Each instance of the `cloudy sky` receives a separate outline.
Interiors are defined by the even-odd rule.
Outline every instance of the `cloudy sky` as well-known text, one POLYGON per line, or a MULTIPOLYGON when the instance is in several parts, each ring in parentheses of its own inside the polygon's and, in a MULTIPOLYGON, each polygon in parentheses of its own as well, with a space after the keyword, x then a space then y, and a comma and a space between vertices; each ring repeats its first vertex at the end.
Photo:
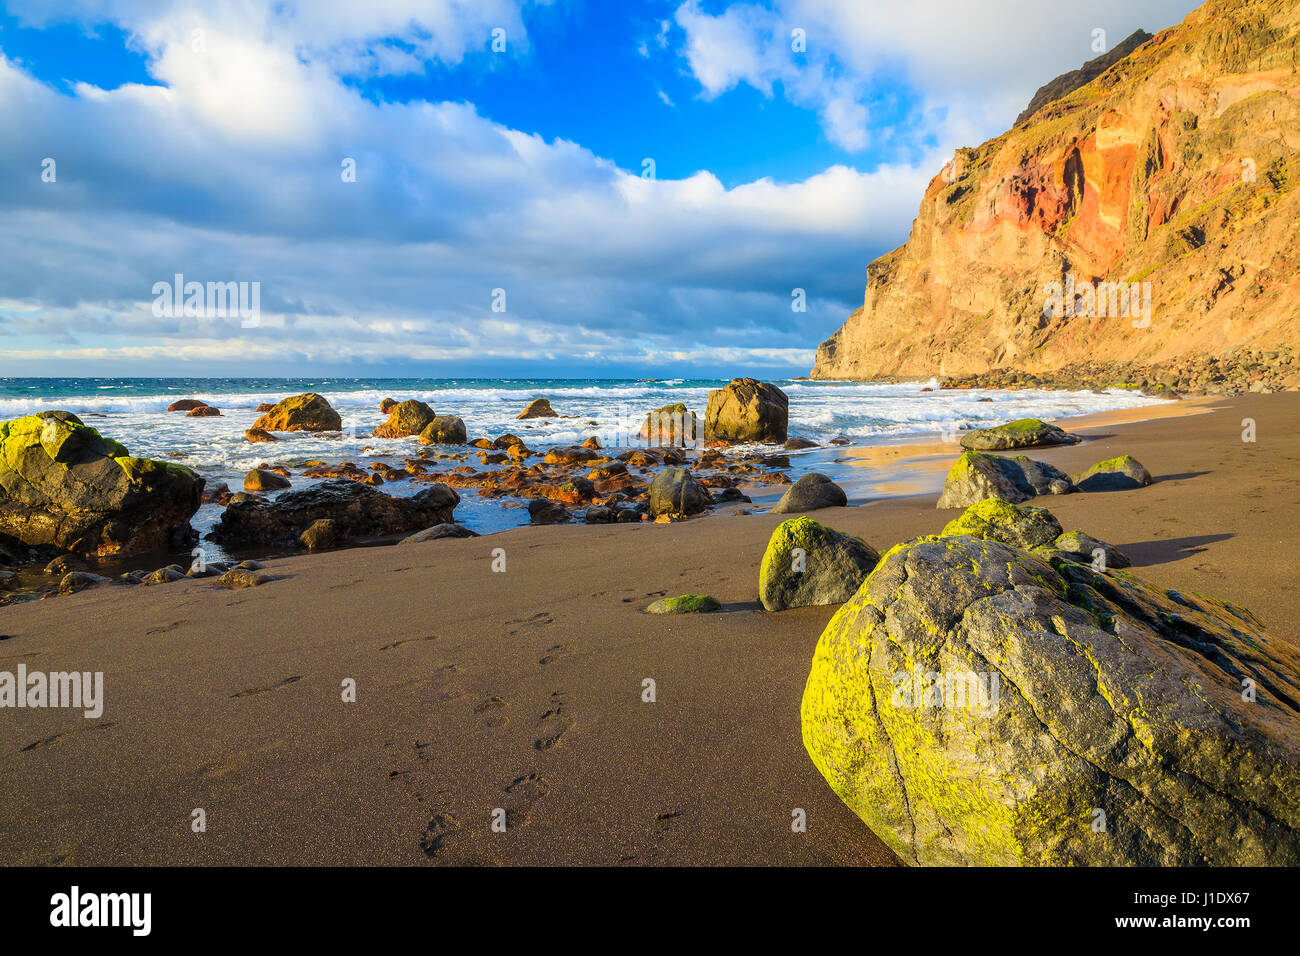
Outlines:
POLYGON ((904 241, 925 185, 958 148, 1004 131, 1040 84, 1094 56, 1094 30, 1113 46, 1139 26, 1152 31, 1174 24, 1197 5, 1193 0, 1096 0, 1088 5, 1019 0, 776 0, 764 2, 508 0, 8 0, 0 15, 0 376, 71 375, 706 375, 807 373, 815 346, 860 302, 867 262, 904 241), (260 323, 247 328, 238 316, 157 314, 155 288, 180 273, 189 282, 259 282, 260 323), (803 289, 806 311, 792 309, 794 290, 803 289))

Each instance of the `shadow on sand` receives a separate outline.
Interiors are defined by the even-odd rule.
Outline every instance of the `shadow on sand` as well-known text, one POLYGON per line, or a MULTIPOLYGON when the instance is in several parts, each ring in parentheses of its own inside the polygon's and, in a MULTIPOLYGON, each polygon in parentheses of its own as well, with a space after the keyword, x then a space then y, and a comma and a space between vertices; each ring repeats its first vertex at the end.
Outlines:
POLYGON ((1145 541, 1121 545, 1120 549, 1130 558, 1135 567, 1149 566, 1172 562, 1204 551, 1206 545, 1234 537, 1233 533, 1224 533, 1145 541))

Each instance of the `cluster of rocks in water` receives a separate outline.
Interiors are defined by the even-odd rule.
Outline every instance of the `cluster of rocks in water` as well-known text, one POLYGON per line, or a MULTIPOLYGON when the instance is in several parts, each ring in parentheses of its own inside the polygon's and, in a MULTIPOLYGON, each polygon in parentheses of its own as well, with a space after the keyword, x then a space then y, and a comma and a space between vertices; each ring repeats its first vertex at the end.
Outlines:
MULTIPOLYGON (((240 492, 219 481, 209 484, 183 465, 136 459, 68 412, 52 411, 5 424, 0 490, 0 541, 12 541, 15 555, 0 554, 0 592, 16 578, 10 566, 62 552, 90 557, 185 550, 198 540, 188 521, 203 502, 225 508, 208 537, 226 549, 317 549, 387 540, 431 540, 466 530, 453 521, 462 488, 485 498, 518 499, 535 525, 581 520, 591 524, 677 520, 702 515, 720 503, 750 501, 738 486, 788 483, 788 458, 771 452, 723 453, 722 448, 739 443, 778 443, 787 441, 788 397, 777 387, 751 379, 738 379, 711 393, 702 431, 696 414, 680 403, 649 411, 641 428, 642 440, 661 443, 606 453, 595 435, 579 446, 538 450, 513 434, 470 441, 462 418, 439 414, 424 401, 384 399, 379 410, 388 418, 372 430, 375 438, 414 438, 419 448, 401 464, 308 461, 297 474, 316 483, 295 489, 295 474, 285 465, 264 463, 246 474, 240 492), (430 485, 413 495, 397 497, 377 489, 398 480, 430 485), (467 463, 476 454, 482 468, 467 463)), ((274 443, 278 432, 341 432, 343 420, 323 395, 308 393, 258 406, 260 417, 244 434, 249 443, 274 443)), ((167 410, 197 416, 220 416, 219 410, 195 398, 173 402, 167 410)), ((543 398, 530 402, 518 419, 563 417, 543 398)))

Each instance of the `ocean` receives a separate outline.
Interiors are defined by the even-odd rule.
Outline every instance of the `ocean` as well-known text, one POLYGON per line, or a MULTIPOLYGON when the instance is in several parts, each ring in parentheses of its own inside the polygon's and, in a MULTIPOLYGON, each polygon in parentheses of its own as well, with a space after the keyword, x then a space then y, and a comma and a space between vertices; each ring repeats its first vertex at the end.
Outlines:
MULTIPOLYGON (((67 409, 141 457, 174 458, 210 479, 226 481, 234 491, 241 490, 243 474, 263 462, 294 467, 305 460, 354 461, 363 468, 371 461, 399 462, 419 449, 412 439, 380 439, 369 433, 387 417, 378 411, 381 399, 420 399, 440 414, 454 414, 465 420, 470 439, 514 432, 535 449, 579 443, 595 433, 606 447, 636 445, 635 435, 647 410, 681 401, 703 418, 709 390, 726 385, 726 380, 243 378, 0 378, 0 421, 48 409, 67 409), (258 418, 257 405, 304 392, 320 392, 339 411, 345 428, 341 437, 286 433, 274 444, 249 444, 242 434, 258 418), (180 398, 196 398, 221 409, 221 417, 192 418, 165 408, 180 398), (531 399, 545 397, 564 418, 517 421, 516 416, 531 399)), ((940 390, 936 381, 895 384, 813 382, 804 380, 771 380, 790 396, 789 432, 823 444, 840 435, 862 446, 939 436, 1028 416, 1049 419, 1167 402, 1131 391, 940 390)), ((480 500, 464 488, 456 519, 482 534, 528 523, 527 511, 509 500, 480 500)), ((851 469, 822 449, 791 454, 791 476, 818 469, 837 479, 851 469)), ((221 507, 206 504, 192 522, 203 535, 220 515, 221 507)), ((390 495, 412 494, 426 486, 402 482, 383 486, 390 495)), ((310 483, 295 475, 295 488, 310 483)))

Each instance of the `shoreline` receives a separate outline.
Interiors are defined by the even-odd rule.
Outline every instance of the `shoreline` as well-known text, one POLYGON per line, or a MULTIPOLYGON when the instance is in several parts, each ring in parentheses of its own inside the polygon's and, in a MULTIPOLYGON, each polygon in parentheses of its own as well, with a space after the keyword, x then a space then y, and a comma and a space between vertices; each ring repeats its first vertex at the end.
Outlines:
MULTIPOLYGON (((836 446, 823 439, 815 448, 789 451, 778 445, 740 445, 720 451, 731 462, 750 462, 775 475, 779 470, 793 481, 806 470, 824 471, 845 489, 853 505, 885 495, 937 492, 943 478, 937 463, 962 451, 942 429, 885 436, 870 436, 854 444, 836 446), (892 461, 902 449, 916 450, 922 445, 930 449, 925 460, 911 454, 906 461, 892 461), (856 475, 857 466, 871 466, 856 475)), ((501 497, 481 494, 480 485, 461 483, 454 474, 441 479, 462 494, 461 514, 454 519, 483 536, 529 524, 498 525, 512 510, 527 520, 526 507, 531 496, 523 491, 501 497), (483 516, 492 515, 485 528, 483 516)), ((382 448, 363 446, 354 460, 401 469, 404 461, 419 460, 428 467, 462 465, 482 453, 468 446, 382 448)), ((1018 389, 1009 389, 982 399, 992 410, 1007 402, 1018 406, 991 420, 991 424, 1029 413, 1053 421, 1086 421, 1095 416, 1122 416, 1116 420, 1139 420, 1169 413, 1185 403, 1167 401, 1115 410, 1054 417, 1026 407, 1029 402, 1017 396, 1018 389)), ((277 559, 306 551, 281 547, 229 547, 215 542, 207 536, 225 506, 206 500, 191 521, 210 562, 277 559)), ((146 574, 169 565, 189 566, 192 552, 181 550, 83 560, 89 570, 115 578, 132 569, 146 574)), ((736 480, 736 487, 749 497, 751 502, 717 502, 706 516, 731 516, 751 504, 759 508, 770 508, 790 486, 790 482, 751 479, 736 480)), ((43 572, 49 556, 14 568, 18 582, 9 588, 9 603, 17 603, 16 594, 43 594, 56 587, 59 581, 43 572)), ((302 462, 308 460, 299 454, 282 452, 277 444, 257 445, 258 468, 284 466, 284 475, 294 476, 292 490, 311 486, 316 481, 300 482, 302 462)), ((340 547, 374 547, 394 543, 405 535, 397 534, 368 540, 354 539, 340 547)), ((540 456, 549 443, 541 436, 528 436, 527 431, 543 419, 517 423, 514 428, 535 442, 534 454, 540 456)), ((412 481, 384 486, 383 493, 408 498, 423 479, 412 481)), ((204 476, 213 488, 230 484, 230 491, 240 490, 236 477, 204 472, 204 476)), ((686 467, 694 469, 699 456, 712 448, 686 448, 686 467)), ((932 392, 925 380, 904 382, 920 395, 932 392)), ((642 446, 615 444, 603 452, 610 456, 642 446)), ((584 524, 581 503, 570 514, 570 523, 584 524)), ((490 475, 499 466, 484 463, 482 475, 490 475)), ((584 474, 586 465, 571 470, 571 476, 584 474)), ((792 423, 791 436, 804 430, 796 423, 792 423)), ((641 469, 640 476, 647 482, 652 475, 641 469)), ((561 416, 566 422, 582 416, 561 416)), ((83 411, 88 417, 107 417, 83 411)), ((329 452, 316 452, 329 460, 329 452)))
MULTIPOLYGON (((300 555, 270 561, 271 582, 245 591, 225 591, 202 579, 140 588, 105 587, 0 609, 0 669, 103 671, 106 703, 100 720, 58 710, 0 710, 0 826, 7 864, 361 864, 896 864, 893 854, 830 792, 802 748, 798 708, 813 649, 835 606, 767 613, 757 602, 757 566, 773 528, 788 516, 760 514, 662 524, 528 526, 481 538, 300 555), (724 605, 720 613, 658 618, 641 610, 658 596, 709 593, 724 605), (489 830, 491 810, 503 807, 514 822, 505 835, 489 830), (199 837, 188 828, 193 807, 206 808, 210 830, 199 837), (808 832, 789 830, 794 807, 808 812, 808 832), (357 703, 341 703, 340 684, 356 680, 357 703), (505 574, 490 570, 496 547, 508 556, 505 574), (656 681, 656 702, 641 701, 644 679, 656 681)), ((1229 398, 1189 430, 1182 416, 1092 427, 1088 442, 1025 451, 1071 472, 1114 454, 1133 453, 1157 479, 1145 489, 1035 499, 1062 521, 1128 551, 1135 575, 1159 587, 1206 593, 1251 608, 1276 640, 1299 642, 1300 599, 1287 561, 1267 560, 1296 521, 1293 474, 1300 457, 1300 394, 1229 398), (1257 421, 1257 443, 1241 442, 1241 418, 1257 421)), ((939 529, 955 515, 922 493, 811 513, 816 521, 863 538, 878 550, 939 529)))

